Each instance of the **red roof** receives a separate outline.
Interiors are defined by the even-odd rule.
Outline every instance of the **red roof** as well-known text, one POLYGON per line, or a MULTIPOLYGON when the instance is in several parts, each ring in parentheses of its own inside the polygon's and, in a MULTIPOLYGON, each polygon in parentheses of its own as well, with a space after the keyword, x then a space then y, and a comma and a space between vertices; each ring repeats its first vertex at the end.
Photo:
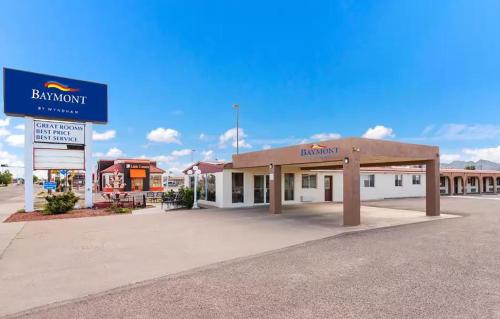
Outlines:
POLYGON ((165 173, 165 170, 162 169, 155 166, 151 166, 150 169, 150 173, 165 173))
MULTIPOLYGON (((121 164, 115 164, 111 166, 100 172, 103 173, 114 173, 117 169, 119 173, 123 173, 123 165, 121 164)), ((155 173, 163 174, 165 171, 162 169, 152 165, 150 167, 150 173, 155 173)))
POLYGON ((123 173, 123 166, 120 164, 115 164, 111 166, 100 172, 103 173, 114 173, 116 171, 120 172, 118 173, 123 173))
POLYGON ((198 166, 198 167, 202 174, 209 173, 211 173, 222 172, 224 168, 228 168, 224 166, 228 163, 222 162, 202 162, 200 161, 196 163, 183 170, 183 173, 188 173, 186 172, 194 167, 192 166, 198 166))

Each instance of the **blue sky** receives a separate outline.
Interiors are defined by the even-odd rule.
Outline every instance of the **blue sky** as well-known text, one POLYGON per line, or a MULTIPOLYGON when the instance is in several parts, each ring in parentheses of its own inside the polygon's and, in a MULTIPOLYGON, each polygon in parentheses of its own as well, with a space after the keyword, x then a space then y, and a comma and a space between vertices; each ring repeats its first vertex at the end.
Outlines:
MULTIPOLYGON (((498 1, 344 1, 190 1, 120 1, 51 2, 28 1, 5 1, 0 4, 0 62, 2 66, 105 83, 109 85, 109 125, 95 125, 96 137, 94 151, 96 158, 106 156, 149 157, 158 159, 163 168, 181 169, 193 159, 230 159, 233 152, 235 117, 231 104, 241 105, 242 151, 255 150, 329 138, 366 135, 371 137, 436 145, 440 146, 443 160, 483 158, 500 161, 500 21, 497 16, 500 6, 498 1)), ((0 162, 21 163, 23 152, 21 119, 0 117, 0 162)))

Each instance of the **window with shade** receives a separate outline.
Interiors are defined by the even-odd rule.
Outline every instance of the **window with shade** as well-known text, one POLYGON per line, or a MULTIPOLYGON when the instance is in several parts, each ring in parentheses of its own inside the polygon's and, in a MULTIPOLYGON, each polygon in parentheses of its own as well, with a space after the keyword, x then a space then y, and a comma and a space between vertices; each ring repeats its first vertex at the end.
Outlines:
POLYGON ((159 174, 151 174, 150 177, 150 187, 162 187, 162 176, 159 174))
POLYGON ((402 187, 403 185, 403 175, 399 174, 397 175, 395 175, 395 186, 398 187, 402 187))
POLYGON ((243 203, 244 201, 244 174, 242 173, 232 173, 232 203, 243 203))
POLYGON ((214 202, 216 201, 216 189, 215 182, 216 178, 214 174, 204 174, 203 176, 202 174, 200 181, 199 193, 199 197, 202 201, 203 200, 214 202))
POLYGON ((304 189, 313 188, 317 188, 317 175, 313 174, 302 174, 302 188, 304 189))

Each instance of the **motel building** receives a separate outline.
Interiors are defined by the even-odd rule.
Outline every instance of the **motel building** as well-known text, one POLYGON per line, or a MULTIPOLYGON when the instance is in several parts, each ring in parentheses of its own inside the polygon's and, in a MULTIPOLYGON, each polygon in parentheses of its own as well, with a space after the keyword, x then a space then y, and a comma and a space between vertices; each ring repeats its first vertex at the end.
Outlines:
POLYGON ((96 184, 97 190, 106 193, 110 193, 117 192, 121 193, 130 192, 164 192, 163 179, 163 175, 165 171, 157 167, 157 162, 146 159, 117 159, 115 160, 99 160, 97 164, 96 179, 96 184))
POLYGON ((490 170, 477 170, 441 169, 440 186, 440 193, 444 195, 455 195, 478 194, 495 194, 500 193, 500 171, 490 170))
POLYGON ((360 224, 360 201, 384 198, 426 196, 426 215, 437 217, 440 213, 440 190, 439 147, 359 138, 347 138, 345 139, 325 141, 317 144, 305 144, 233 155, 231 163, 209 162, 198 162, 199 175, 188 175, 194 165, 185 169, 185 186, 194 187, 194 178, 198 178, 200 188, 200 198, 199 203, 219 207, 248 207, 268 204, 270 213, 282 213, 282 205, 287 205, 314 202, 343 202, 343 223, 350 226, 360 224), (417 165, 423 168, 409 168, 417 165))
POLYGON ((246 207, 269 205, 270 213, 281 213, 282 205, 321 202, 344 202, 344 225, 358 225, 360 221, 360 201, 390 198, 426 197, 426 213, 430 216, 440 215, 440 194, 449 194, 452 189, 454 194, 491 193, 500 192, 500 172, 488 171, 439 170, 439 147, 357 138, 326 141, 316 144, 306 144, 234 155, 231 162, 198 162, 184 170, 186 187, 194 187, 194 179, 198 178, 199 204, 224 208, 246 207), (195 176, 187 173, 193 170, 193 166, 197 166, 200 173, 195 176), (460 183, 461 179, 466 181, 465 192, 460 183), (459 181, 454 183, 449 180, 459 181))

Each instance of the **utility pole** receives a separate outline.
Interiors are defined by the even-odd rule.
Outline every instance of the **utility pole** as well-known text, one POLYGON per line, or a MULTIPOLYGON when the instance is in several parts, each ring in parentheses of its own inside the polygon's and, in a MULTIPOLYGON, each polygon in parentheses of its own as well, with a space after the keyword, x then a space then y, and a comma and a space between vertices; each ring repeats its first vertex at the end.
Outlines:
POLYGON ((239 154, 239 113, 240 107, 238 104, 234 104, 233 107, 236 111, 236 142, 237 154, 239 154))

